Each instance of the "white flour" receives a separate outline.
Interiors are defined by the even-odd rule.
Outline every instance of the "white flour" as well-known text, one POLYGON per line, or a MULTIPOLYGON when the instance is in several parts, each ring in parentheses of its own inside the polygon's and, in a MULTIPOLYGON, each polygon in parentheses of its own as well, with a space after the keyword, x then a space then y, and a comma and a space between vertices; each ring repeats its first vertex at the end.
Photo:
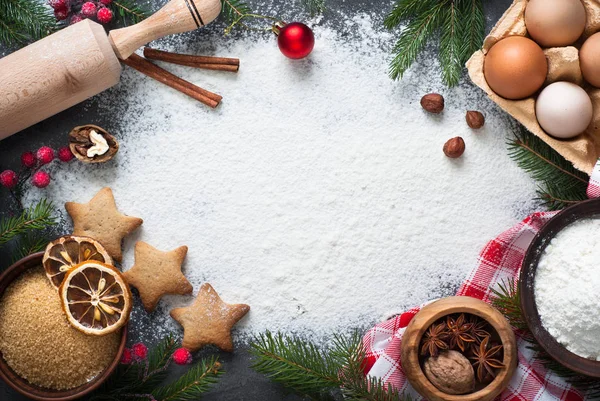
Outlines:
MULTIPOLYGON (((396 83, 386 76, 393 36, 378 30, 381 24, 364 15, 341 17, 345 29, 340 32, 325 25, 316 27, 316 48, 307 60, 291 61, 279 54, 274 37, 223 38, 218 34, 196 33, 201 39, 159 43, 165 50, 242 58, 239 74, 203 71, 163 64, 176 74, 224 96, 220 107, 214 111, 127 68, 119 86, 95 100, 115 124, 105 127, 120 140, 121 149, 114 161, 100 167, 75 163, 54 173, 54 182, 46 191, 30 190, 29 201, 44 195, 61 205, 64 201, 87 202, 103 185, 112 187, 121 211, 144 219, 144 226, 124 244, 124 270, 132 266, 134 241, 143 240, 165 251, 185 244, 190 247, 184 271, 197 291, 202 282, 210 282, 226 302, 251 304, 251 312, 238 326, 245 334, 269 329, 326 336, 337 330, 365 327, 393 313, 440 296, 451 295, 477 260, 478 253, 487 241, 534 210, 535 184, 508 158, 505 143, 515 124, 470 83, 449 91, 439 80, 439 66, 429 58, 407 74, 404 80, 396 83), (423 94, 439 90, 446 96, 446 109, 440 117, 424 113, 418 102, 423 94), (441 152, 445 140, 458 135, 464 137, 467 149, 462 159, 450 160, 441 152), (477 108, 486 114, 486 128, 472 132, 465 123, 465 111, 477 108)), ((156 331, 181 330, 168 315, 169 309, 190 303, 191 297, 166 297, 151 318, 156 331)), ((146 314, 137 308, 133 320, 147 321, 146 314)), ((93 122, 82 119, 72 125, 93 122)))
POLYGON ((583 357, 600 360, 600 291, 600 219, 587 219, 573 223, 558 233, 544 250, 536 271, 535 286, 535 294, 538 310, 544 326, 552 336, 574 353, 583 357))

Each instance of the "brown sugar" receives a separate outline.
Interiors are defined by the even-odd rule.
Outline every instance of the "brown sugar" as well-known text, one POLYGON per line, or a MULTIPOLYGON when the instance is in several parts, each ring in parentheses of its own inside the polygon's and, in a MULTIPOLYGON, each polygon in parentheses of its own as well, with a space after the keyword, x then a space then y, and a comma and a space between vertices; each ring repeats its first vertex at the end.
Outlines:
POLYGON ((62 310, 57 291, 53 288, 40 267, 25 272, 9 286, 0 300, 0 351, 5 360, 14 371, 34 385, 59 390, 71 389, 89 381, 102 372, 114 360, 120 341, 120 331, 106 336, 89 336, 78 331, 69 324, 62 310))

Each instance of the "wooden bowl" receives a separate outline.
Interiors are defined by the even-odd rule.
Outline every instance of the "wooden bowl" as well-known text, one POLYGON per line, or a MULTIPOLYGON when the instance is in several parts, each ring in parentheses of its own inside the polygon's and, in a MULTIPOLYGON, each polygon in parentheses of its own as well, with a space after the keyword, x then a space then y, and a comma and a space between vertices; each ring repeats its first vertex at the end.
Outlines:
POLYGON ((515 336, 509 323, 500 312, 488 304, 476 298, 460 296, 462 297, 450 297, 439 300, 425 306, 414 316, 403 335, 401 349, 401 363, 407 378, 413 387, 424 397, 430 401, 491 401, 505 389, 512 377, 518 362, 515 336), (462 395, 453 395, 445 393, 436 388, 427 378, 422 369, 420 362, 419 346, 424 332, 437 320, 447 315, 456 313, 466 313, 478 316, 488 322, 498 334, 504 350, 503 362, 504 368, 500 369, 495 379, 485 387, 473 393, 462 395))
POLYGON ((594 217, 600 217, 600 199, 594 199, 578 203, 563 210, 546 223, 533 239, 525 255, 519 280, 519 289, 521 297, 521 305, 527 325, 538 343, 553 359, 572 370, 584 375, 600 379, 600 362, 584 358, 573 353, 567 349, 561 344, 543 327, 535 300, 534 285, 536 270, 544 249, 555 235, 568 225, 580 219, 594 217))
MULTIPOLYGON (((79 398, 91 392, 101 385, 112 373, 119 363, 126 344, 127 329, 125 326, 122 331, 121 341, 117 352, 114 359, 106 369, 92 380, 82 385, 69 390, 62 391, 43 388, 32 384, 20 376, 10 368, 0 353, 0 378, 16 391, 32 399, 42 401, 65 401, 79 398)), ((32 268, 42 266, 43 251, 29 256, 19 261, 3 272, 0 276, 0 299, 7 287, 26 270, 32 268)))

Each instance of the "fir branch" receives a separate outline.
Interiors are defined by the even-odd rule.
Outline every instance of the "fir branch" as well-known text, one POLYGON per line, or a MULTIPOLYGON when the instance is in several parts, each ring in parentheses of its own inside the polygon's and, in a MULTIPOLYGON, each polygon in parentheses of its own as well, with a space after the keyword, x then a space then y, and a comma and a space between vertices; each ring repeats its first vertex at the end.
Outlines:
MULTIPOLYGON (((389 74, 392 79, 400 79, 406 71, 416 59, 418 55, 423 49, 428 40, 439 26, 441 21, 444 8, 448 0, 440 0, 439 2, 433 1, 430 7, 409 21, 406 27, 401 34, 393 49, 394 57, 390 64, 389 74)), ((422 1, 420 0, 410 0, 413 1, 422 1)))
POLYGON ((393 50, 393 58, 390 64, 390 78, 395 79, 400 79, 406 71, 414 62, 429 40, 435 32, 440 31, 439 55, 444 83, 449 86, 453 86, 457 84, 464 69, 464 65, 473 52, 480 48, 484 38, 485 18, 483 13, 482 0, 397 0, 396 4, 384 21, 384 26, 388 29, 394 29, 402 24, 406 23, 393 50))
POLYGON ((581 201, 587 199, 586 191, 589 177, 583 173, 574 168, 572 164, 565 159, 553 149, 539 138, 526 130, 522 127, 515 139, 508 143, 510 157, 522 168, 531 175, 533 179, 539 182, 538 198, 547 207, 553 211, 581 201))
POLYGON ((12 262, 14 263, 19 260, 34 253, 39 252, 45 249, 49 242, 49 238, 45 235, 41 235, 32 233, 28 233, 30 234, 20 237, 18 241, 12 256, 12 262))
POLYGON ((301 3, 310 14, 312 16, 319 15, 317 14, 322 14, 325 10, 325 0, 301 0, 301 3))
POLYGON ((139 5, 135 3, 131 0, 116 0, 111 2, 109 6, 112 10, 114 15, 125 25, 130 24, 134 24, 138 23, 147 18, 151 15, 151 12, 144 7, 139 5))
POLYGON ((320 400, 333 399, 335 393, 341 393, 345 399, 356 401, 409 401, 409 398, 404 398, 395 388, 389 388, 381 380, 374 378, 366 378, 363 370, 365 355, 361 337, 358 332, 350 336, 335 335, 333 348, 328 351, 320 349, 313 343, 280 334, 275 335, 268 332, 255 338, 251 345, 251 352, 256 358, 253 368, 259 372, 264 374, 274 381, 282 384, 301 395, 320 400))
POLYGON ((240 0, 221 0, 222 6, 222 10, 221 15, 223 16, 227 23, 231 24, 239 18, 247 14, 253 13, 248 5, 244 2, 240 0))
POLYGON ((274 335, 268 331, 258 336, 251 344, 250 352, 257 358, 252 368, 265 375, 274 381, 282 384, 301 394, 319 398, 328 390, 341 385, 338 375, 339 366, 333 358, 322 354, 314 344, 296 338, 284 337, 281 333, 274 335))
POLYGON ((3 218, 0 221, 0 245, 2 245, 18 236, 31 231, 42 230, 48 227, 56 224, 56 219, 51 215, 54 209, 52 203, 42 199, 35 205, 23 211, 19 216, 3 218))
POLYGON ((157 400, 164 401, 191 401, 196 400, 212 386, 218 381, 218 376, 224 373, 221 369, 221 365, 215 356, 206 360, 202 360, 176 381, 170 385, 160 388, 152 393, 157 400))
POLYGON ((8 46, 12 46, 24 44, 29 41, 37 40, 42 38, 58 29, 58 23, 48 7, 38 0, 2 0, 0 3, 0 42, 8 46))

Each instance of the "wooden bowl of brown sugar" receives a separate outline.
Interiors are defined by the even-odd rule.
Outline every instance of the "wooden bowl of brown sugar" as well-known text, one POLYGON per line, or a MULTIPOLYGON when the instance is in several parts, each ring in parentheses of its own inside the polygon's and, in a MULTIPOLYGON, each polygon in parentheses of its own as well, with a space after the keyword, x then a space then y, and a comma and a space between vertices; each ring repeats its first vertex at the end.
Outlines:
POLYGON ((430 401, 491 401, 496 397, 506 388, 514 373, 518 362, 515 336, 508 322, 500 312, 488 304, 476 298, 460 296, 461 297, 449 297, 431 303, 423 307, 413 318, 403 334, 401 349, 401 363, 407 378, 416 391, 430 401), (502 346, 501 361, 503 366, 497 370, 496 376, 489 383, 477 385, 471 392, 464 394, 450 394, 439 389, 429 380, 424 371, 424 364, 422 352, 422 339, 425 333, 432 325, 445 317, 463 315, 479 319, 488 325, 494 341, 502 346))
MULTIPOLYGON (((111 374, 119 363, 126 344, 127 330, 125 326, 120 333, 114 333, 114 337, 105 339, 76 332, 70 333, 68 337, 74 339, 68 353, 63 350, 60 355, 52 355, 58 351, 51 349, 33 349, 29 347, 25 349, 18 349, 17 345, 11 348, 10 337, 11 323, 16 322, 14 334, 23 337, 21 331, 25 325, 19 322, 20 317, 14 314, 20 311, 19 307, 8 307, 10 300, 21 299, 25 294, 16 292, 27 279, 32 283, 30 289, 38 291, 30 297, 32 306, 39 305, 40 310, 34 313, 48 312, 44 308, 52 307, 48 316, 59 316, 62 311, 57 309, 53 296, 45 286, 42 264, 43 253, 36 253, 17 262, 0 275, 0 338, 0 378, 16 391, 34 400, 47 401, 64 401, 76 399, 88 394, 100 386, 111 374), (46 380, 52 372, 70 369, 75 377, 79 373, 83 374, 98 357, 95 351, 107 353, 102 357, 97 373, 76 385, 69 385, 63 375, 57 379, 57 389, 35 383, 42 379, 33 375, 36 371, 46 380), (15 370, 23 371, 24 364, 39 365, 26 371, 32 375, 31 380, 26 379, 15 370), (66 357, 72 365, 57 366, 56 360, 65 360, 66 357), (39 291, 41 287, 45 291, 39 291)), ((69 329, 60 320, 57 326, 50 317, 49 327, 40 324, 39 331, 50 333, 54 330, 58 333, 69 329)), ((27 340, 18 342, 27 344, 27 340)), ((56 300, 60 299, 56 294, 56 300)))

